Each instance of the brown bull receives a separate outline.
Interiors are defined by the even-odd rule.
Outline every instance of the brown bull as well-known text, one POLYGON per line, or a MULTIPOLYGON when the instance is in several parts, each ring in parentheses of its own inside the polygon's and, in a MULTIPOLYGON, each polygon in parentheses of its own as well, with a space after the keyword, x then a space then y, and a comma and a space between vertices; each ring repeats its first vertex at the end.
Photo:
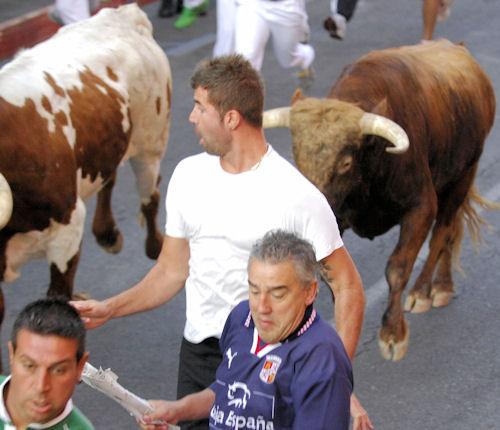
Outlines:
MULTIPOLYGON (((157 258, 162 244, 162 236, 156 225, 159 196, 158 188, 160 163, 166 149, 170 123, 171 99, 171 75, 168 60, 153 38, 151 22, 135 3, 116 9, 106 8, 91 19, 63 27, 53 38, 21 53, 0 71, 0 281, 13 281, 19 274, 22 266, 28 259, 43 257, 49 261, 51 278, 48 294, 71 295, 79 257, 85 217, 85 200, 97 192, 97 203, 92 228, 99 244, 110 252, 118 252, 123 242, 111 211, 111 194, 119 165, 129 159, 137 181, 141 211, 147 225, 146 254, 152 258, 157 258)), ((3 295, 0 289, 0 323, 4 314, 3 295)))
POLYGON ((399 240, 387 263, 386 276, 390 289, 389 304, 383 316, 379 339, 382 354, 386 359, 399 360, 406 354, 409 338, 409 327, 404 319, 401 298, 420 249, 431 229, 430 251, 421 272, 406 299, 405 311, 424 312, 432 307, 446 306, 453 295, 452 262, 458 258, 464 222, 471 228, 473 237, 477 235, 481 220, 470 203, 486 204, 475 191, 474 179, 485 140, 493 124, 495 113, 495 97, 489 78, 464 47, 443 40, 436 42, 372 52, 345 68, 326 99, 303 98, 300 93, 295 95, 291 108, 281 108, 265 113, 265 126, 289 126, 292 134, 294 159, 298 167, 326 196, 336 215, 342 231, 349 228, 362 237, 371 238, 383 234, 396 224, 400 226, 399 240), (408 150, 404 151, 406 144, 399 128, 393 124, 380 128, 388 119, 401 126, 409 138, 408 150), (382 116, 373 120, 372 113, 382 116))

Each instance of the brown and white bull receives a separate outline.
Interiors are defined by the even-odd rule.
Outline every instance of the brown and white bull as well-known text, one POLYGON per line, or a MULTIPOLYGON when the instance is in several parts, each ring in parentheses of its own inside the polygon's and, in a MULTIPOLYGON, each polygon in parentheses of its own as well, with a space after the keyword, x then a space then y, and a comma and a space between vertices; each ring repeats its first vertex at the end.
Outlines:
MULTIPOLYGON (((124 160, 129 159, 136 178, 142 212, 147 226, 146 253, 151 258, 157 258, 163 238, 156 225, 159 196, 158 188, 160 163, 166 149, 170 123, 171 97, 171 73, 167 58, 152 36, 152 26, 145 13, 134 3, 117 9, 104 9, 91 19, 64 27, 49 40, 21 53, 0 71, 0 228, 0 281, 12 281, 16 278, 23 263, 32 258, 44 257, 49 261, 51 278, 48 293, 70 296, 79 257, 85 218, 85 200, 98 191, 97 203, 92 230, 99 244, 110 252, 118 252, 122 244, 122 238, 111 213, 111 195, 118 167, 124 160)), ((3 295, 0 291, 0 322, 4 313, 3 295)))
POLYGON ((409 278, 419 251, 431 229, 430 250, 422 270, 405 302, 405 311, 420 312, 447 305, 453 295, 452 262, 458 257, 464 221, 472 228, 472 233, 477 236, 481 221, 471 203, 487 204, 475 191, 474 179, 485 140, 493 124, 495 113, 495 97, 489 78, 464 47, 443 41, 371 52, 345 68, 326 99, 303 98, 300 93, 295 95, 291 108, 280 108, 265 113, 265 126, 290 126, 295 162, 300 170, 325 194, 337 217, 341 231, 351 227, 359 236, 372 239, 396 225, 400 226, 399 240, 386 265, 386 278, 390 288, 389 303, 383 317, 378 339, 382 354, 386 359, 399 360, 406 354, 409 338, 409 328, 404 318, 401 297, 409 278))

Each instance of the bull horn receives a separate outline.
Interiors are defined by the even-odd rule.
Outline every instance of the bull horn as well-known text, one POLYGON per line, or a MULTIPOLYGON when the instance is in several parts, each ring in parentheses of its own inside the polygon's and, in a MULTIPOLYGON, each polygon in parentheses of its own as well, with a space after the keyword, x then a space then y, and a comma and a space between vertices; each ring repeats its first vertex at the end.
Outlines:
POLYGON ((0 229, 2 229, 8 222, 11 216, 13 207, 13 202, 11 190, 9 185, 7 181, 4 176, 0 173, 0 229))
POLYGON ((386 151, 391 153, 398 154, 404 153, 409 148, 409 140, 407 135, 403 128, 393 121, 383 116, 365 112, 359 122, 360 127, 363 134, 379 136, 384 138, 393 144, 393 147, 387 147, 386 151))
POLYGON ((263 128, 272 128, 283 127, 290 128, 290 113, 291 107, 281 107, 265 111, 263 114, 263 128))

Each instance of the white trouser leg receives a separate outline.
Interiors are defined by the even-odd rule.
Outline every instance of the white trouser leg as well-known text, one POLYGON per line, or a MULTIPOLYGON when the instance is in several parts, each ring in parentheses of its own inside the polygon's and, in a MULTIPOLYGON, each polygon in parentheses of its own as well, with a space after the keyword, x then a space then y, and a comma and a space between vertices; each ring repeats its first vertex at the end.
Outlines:
POLYGON ((213 49, 213 56, 228 55, 234 53, 235 47, 235 34, 236 4, 235 0, 217 0, 216 10, 217 26, 216 32, 217 30, 216 42, 213 49))
POLYGON ((305 69, 311 65, 314 59, 314 50, 311 45, 300 43, 308 38, 308 29, 301 24, 294 26, 283 26, 277 23, 273 23, 271 28, 273 48, 276 57, 281 66, 285 68, 298 67, 305 69))
POLYGON ((244 3, 237 5, 235 27, 235 51, 241 54, 250 61, 252 65, 256 70, 260 71, 262 66, 266 44, 270 34, 270 30, 268 24, 259 11, 258 6, 255 2, 244 3))
POLYGON ((314 59, 314 49, 309 45, 302 43, 307 41, 309 37, 309 29, 304 1, 302 0, 282 0, 278 1, 261 1, 260 4, 271 30, 273 49, 276 57, 281 66, 285 68, 298 67, 305 69, 310 66, 314 59))
POLYGON ((243 54, 257 70, 261 69, 267 41, 272 34, 272 42, 275 55, 281 66, 285 68, 298 67, 305 69, 310 66, 314 59, 314 50, 311 46, 300 43, 308 40, 309 30, 304 0, 282 0, 278 1, 262 0, 236 0, 239 2, 236 14, 236 52, 243 54))
POLYGON ((55 0, 55 7, 65 25, 68 24, 86 19, 90 17, 89 3, 88 0, 55 0))

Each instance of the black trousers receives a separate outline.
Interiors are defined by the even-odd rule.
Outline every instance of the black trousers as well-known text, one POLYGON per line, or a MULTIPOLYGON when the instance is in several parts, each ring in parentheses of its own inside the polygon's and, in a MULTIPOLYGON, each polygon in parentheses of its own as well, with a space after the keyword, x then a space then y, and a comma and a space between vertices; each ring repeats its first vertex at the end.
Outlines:
MULTIPOLYGON (((209 338, 198 344, 194 344, 183 338, 180 352, 177 391, 177 398, 179 399, 185 396, 202 390, 208 387, 214 381, 217 368, 222 360, 222 356, 219 347, 219 342, 217 338, 209 338)), ((208 419, 195 421, 183 422, 180 423, 182 430, 208 430, 208 419)))
POLYGON ((337 12, 345 17, 348 22, 352 17, 358 0, 338 0, 337 7, 337 12))

